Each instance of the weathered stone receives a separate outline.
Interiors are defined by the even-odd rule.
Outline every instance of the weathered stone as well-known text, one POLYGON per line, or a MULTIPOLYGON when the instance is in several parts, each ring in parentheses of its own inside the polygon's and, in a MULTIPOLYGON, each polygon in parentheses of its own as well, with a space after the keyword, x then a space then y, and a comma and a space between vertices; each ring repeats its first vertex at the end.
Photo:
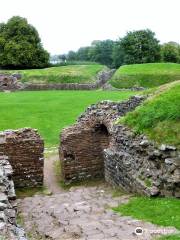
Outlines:
POLYGON ((171 150, 176 150, 176 147, 168 145, 163 144, 158 148, 162 151, 171 150))
POLYGON ((23 186, 27 187, 30 186, 32 187, 44 184, 43 183, 43 150, 44 148, 43 141, 38 134, 36 130, 27 128, 19 130, 8 130, 4 132, 0 132, 0 193, 0 222, 4 222, 0 226, 3 231, 1 236, 5 237, 5 239, 22 240, 26 240, 24 230, 16 225, 16 213, 17 207, 13 200, 16 198, 13 179, 17 187, 23 186))
POLYGON ((2 211, 7 208, 7 204, 6 204, 2 202, 0 202, 0 211, 2 211))
MULTIPOLYGON (((43 183, 43 157, 44 145, 43 141, 37 131, 29 128, 26 128, 18 130, 7 130, 1 133, 0 134, 4 136, 4 142, 0 146, 0 152, 5 155, 8 156, 11 166, 9 165, 6 166, 6 172, 7 176, 12 174, 12 167, 14 172, 13 179, 16 187, 30 187, 41 186, 43 183)), ((13 196, 13 192, 11 192, 11 196, 13 196)))
POLYGON ((151 187, 150 191, 150 195, 153 196, 157 196, 159 193, 160 192, 158 187, 156 186, 152 186, 154 187, 151 187))
POLYGON ((18 82, 19 76, 15 75, 1 74, 0 75, 0 91, 6 91, 8 90, 13 91, 23 89, 23 85, 19 80, 18 82))
POLYGON ((136 135, 129 128, 117 123, 117 120, 128 112, 133 110, 145 99, 141 96, 135 96, 126 101, 118 103, 107 101, 103 101, 88 107, 86 111, 78 119, 76 124, 64 130, 61 135, 60 156, 62 168, 62 173, 64 181, 67 185, 71 182, 89 178, 105 177, 106 181, 112 184, 120 187, 129 192, 136 192, 153 196, 157 195, 168 196, 177 196, 180 188, 180 176, 178 169, 180 165, 179 151, 175 147, 163 144, 160 147, 155 143, 151 141, 144 135, 136 135))
POLYGON ((13 73, 12 76, 16 78, 18 80, 20 80, 22 78, 22 74, 18 73, 13 73))
POLYGON ((6 217, 4 211, 0 211, 0 221, 6 222, 6 217))
POLYGON ((4 193, 0 193, 0 202, 5 203, 9 202, 8 201, 8 198, 6 194, 4 193))
POLYGON ((145 146, 145 147, 149 145, 149 141, 148 140, 144 140, 140 142, 140 146, 145 146))

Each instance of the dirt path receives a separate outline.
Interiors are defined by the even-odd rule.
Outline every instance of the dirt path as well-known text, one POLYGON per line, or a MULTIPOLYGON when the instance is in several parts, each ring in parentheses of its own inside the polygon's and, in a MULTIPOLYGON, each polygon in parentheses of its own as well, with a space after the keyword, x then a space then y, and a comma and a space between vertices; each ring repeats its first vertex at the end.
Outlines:
POLYGON ((59 157, 57 153, 56 154, 52 154, 49 156, 45 158, 44 165, 44 184, 48 189, 48 190, 54 194, 63 192, 64 191, 60 186, 58 183, 57 178, 55 171, 55 162, 58 161, 59 161, 59 157))

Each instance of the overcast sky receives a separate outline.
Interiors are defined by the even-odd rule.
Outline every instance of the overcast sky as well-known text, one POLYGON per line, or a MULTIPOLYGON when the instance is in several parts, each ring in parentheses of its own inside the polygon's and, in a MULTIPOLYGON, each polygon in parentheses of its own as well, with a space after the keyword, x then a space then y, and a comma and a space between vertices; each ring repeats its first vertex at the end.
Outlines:
POLYGON ((0 0, 0 22, 5 22, 14 15, 19 15, 28 19, 29 23, 35 26, 39 33, 44 47, 52 54, 60 54, 68 52, 70 50, 76 50, 80 47, 89 45, 94 40, 98 40, 111 39, 115 40, 124 36, 127 31, 143 29, 148 28, 152 30, 156 33, 156 37, 163 43, 164 42, 173 41, 180 42, 180 0, 0 0))

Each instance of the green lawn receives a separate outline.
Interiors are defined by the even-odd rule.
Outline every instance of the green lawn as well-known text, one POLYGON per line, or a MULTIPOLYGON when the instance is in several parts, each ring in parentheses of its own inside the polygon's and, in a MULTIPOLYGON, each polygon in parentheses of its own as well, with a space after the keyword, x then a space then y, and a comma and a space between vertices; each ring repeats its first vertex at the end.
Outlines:
POLYGON ((177 235, 173 235, 163 236, 155 240, 180 240, 180 234, 175 234, 177 235))
POLYGON ((126 65, 119 68, 116 72, 112 78, 110 82, 114 87, 119 88, 143 87, 149 88, 157 86, 177 80, 180 80, 180 64, 170 63, 150 63, 146 64, 142 64, 126 65))
POLYGON ((26 92, 4 93, 0 93, 0 130, 11 129, 15 129, 24 127, 28 127, 37 128, 44 139, 47 146, 58 145, 59 141, 59 134, 62 128, 74 123, 77 118, 90 104, 95 103, 101 100, 123 100, 127 98, 131 95, 136 93, 128 92, 119 92, 97 91, 42 91, 38 92, 26 92))
POLYGON ((23 82, 44 83, 90 83, 95 82, 95 78, 98 72, 104 69, 106 67, 105 66, 98 64, 93 64, 89 65, 70 65, 66 66, 54 67, 42 69, 19 70, 10 70, 12 71, 5 70, 1 70, 0 73, 4 72, 11 73, 21 73, 23 76, 22 80, 23 82))
POLYGON ((165 143, 172 144, 180 148, 180 81, 177 81, 170 84, 164 85, 158 88, 154 91, 153 96, 143 103, 143 105, 139 107, 133 112, 127 114, 124 118, 120 119, 120 122, 126 124, 130 127, 134 129, 138 133, 144 133, 154 140, 159 143, 165 143))
MULTIPOLYGON (((136 219, 144 220, 152 223, 155 224, 167 227, 170 226, 174 227, 180 230, 180 201, 179 199, 171 198, 157 198, 139 197, 135 197, 130 199, 130 201, 126 204, 121 205, 115 208, 113 208, 113 210, 125 216, 131 216, 136 219)), ((160 239, 165 240, 176 240, 180 239, 180 235, 171 235, 173 236, 168 236, 160 238, 160 239)))

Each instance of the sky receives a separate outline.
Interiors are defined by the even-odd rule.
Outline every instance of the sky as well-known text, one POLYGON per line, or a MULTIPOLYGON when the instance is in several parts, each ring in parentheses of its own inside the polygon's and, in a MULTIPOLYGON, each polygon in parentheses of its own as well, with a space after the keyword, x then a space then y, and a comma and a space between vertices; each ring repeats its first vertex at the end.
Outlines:
POLYGON ((125 35, 127 31, 145 29, 149 28, 154 32, 161 43, 172 41, 180 42, 180 16, 179 12, 180 8, 180 0, 0 0, 0 22, 6 22, 10 17, 18 15, 27 18, 28 22, 34 26, 38 31, 45 49, 52 54, 61 54, 66 53, 70 50, 76 50, 80 47, 90 45, 93 40, 102 40, 109 39, 116 40, 125 35))

